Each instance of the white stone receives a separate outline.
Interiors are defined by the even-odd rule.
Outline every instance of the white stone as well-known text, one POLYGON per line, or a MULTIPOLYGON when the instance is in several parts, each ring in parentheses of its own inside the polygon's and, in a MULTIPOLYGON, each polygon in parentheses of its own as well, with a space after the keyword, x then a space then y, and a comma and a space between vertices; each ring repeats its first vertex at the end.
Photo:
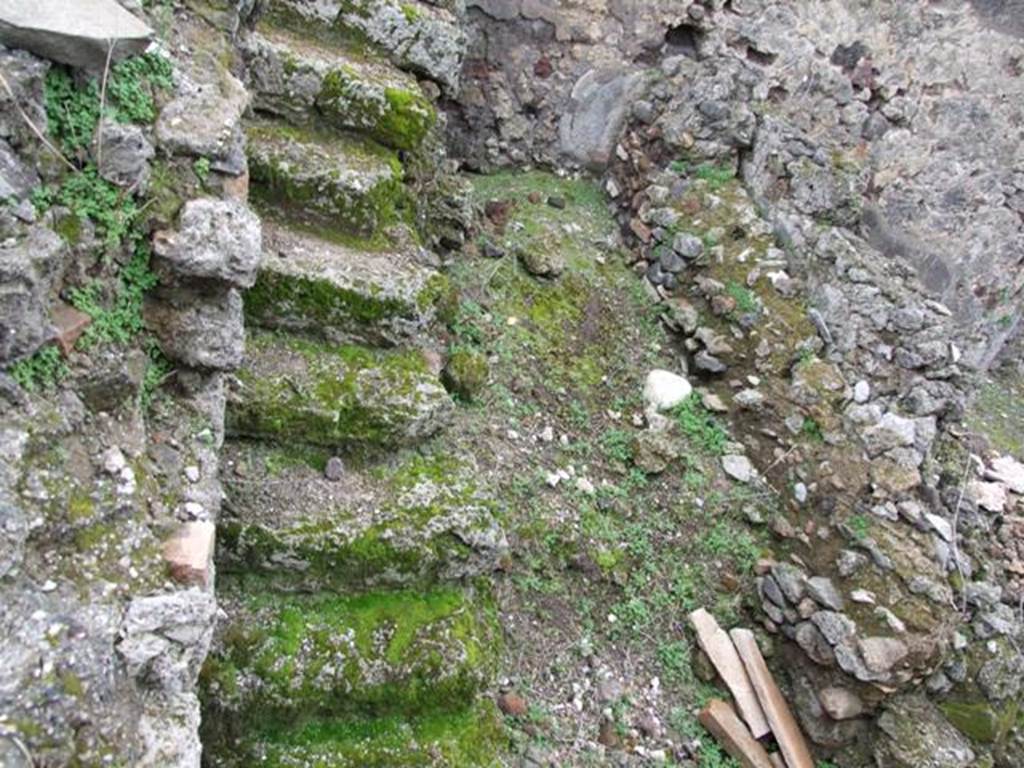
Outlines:
POLYGON ((856 383, 854 387, 854 401, 859 404, 864 404, 869 400, 871 390, 870 385, 866 380, 861 380, 856 383))
POLYGON ((806 484, 799 482, 794 485, 794 497, 797 502, 801 504, 805 503, 808 497, 808 490, 806 484))
POLYGON ((587 495, 592 495, 596 492, 596 488, 590 480, 583 477, 577 479, 575 486, 577 490, 587 495))
POLYGON ((992 462, 985 475, 991 479, 996 480, 1004 484, 1013 492, 1020 495, 1024 495, 1024 464, 1009 456, 1000 456, 992 462))
POLYGON ((103 455, 103 466, 105 471, 112 475, 118 475, 126 466, 126 460, 121 450, 115 446, 107 450, 103 455))
POLYGON ((925 518, 936 533, 945 541, 950 542, 953 540, 953 532, 951 523, 942 517, 933 513, 926 513, 925 518))
POLYGON ((968 492, 979 506, 989 511, 998 513, 1004 510, 1007 499, 1007 489, 1003 484, 994 482, 985 482, 974 480, 968 486, 968 492))
POLYGON ((644 400, 657 411, 666 411, 682 403, 692 392, 692 387, 686 378, 666 370, 657 369, 651 371, 647 377, 644 389, 644 400))
POLYGON ((741 483, 748 483, 756 477, 756 472, 751 462, 746 456, 735 454, 722 456, 721 463, 724 471, 731 477, 741 483))

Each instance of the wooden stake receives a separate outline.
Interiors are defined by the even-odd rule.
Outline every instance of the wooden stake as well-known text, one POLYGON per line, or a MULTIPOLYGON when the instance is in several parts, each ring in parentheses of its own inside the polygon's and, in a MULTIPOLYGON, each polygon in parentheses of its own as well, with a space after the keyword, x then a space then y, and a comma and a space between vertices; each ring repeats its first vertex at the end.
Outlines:
POLYGON ((698 714, 698 719, 707 730, 714 735, 726 752, 740 763, 743 768, 773 768, 768 754, 760 742, 754 739, 746 725, 742 722, 730 704, 721 700, 713 700, 698 714))
POLYGON ((704 609, 699 609, 689 614, 689 620, 696 633, 698 643, 710 659, 735 700, 737 709, 749 728, 754 738, 759 738, 770 732, 770 727, 744 665, 727 633, 719 626, 713 616, 704 609))
POLYGON ((769 671, 752 632, 748 630, 736 628, 730 632, 730 636, 743 663, 765 714, 789 768, 814 768, 814 762, 800 729, 773 677, 769 671))

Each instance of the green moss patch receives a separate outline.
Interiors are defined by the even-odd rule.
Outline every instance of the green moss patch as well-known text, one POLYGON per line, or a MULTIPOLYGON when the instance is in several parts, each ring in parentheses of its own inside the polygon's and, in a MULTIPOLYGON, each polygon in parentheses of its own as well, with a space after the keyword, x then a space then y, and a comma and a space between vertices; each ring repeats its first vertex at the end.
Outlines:
POLYGON ((410 452, 369 471, 350 467, 340 482, 324 480, 321 469, 303 463, 303 457, 293 456, 293 449, 253 445, 231 445, 229 453, 232 463, 243 468, 245 480, 235 483, 227 476, 228 505, 218 528, 218 562, 221 573, 264 573, 295 587, 307 589, 358 589, 373 585, 427 585, 442 578, 491 572, 504 552, 503 539, 496 525, 496 504, 477 485, 473 466, 446 455, 425 456, 410 452), (287 467, 287 486, 283 487, 280 467, 287 467))
POLYGON ((352 67, 343 67, 332 71, 325 78, 317 100, 317 106, 324 119, 339 128, 360 130, 385 145, 404 150, 416 149, 436 122, 436 111, 414 84, 410 88, 391 85, 381 86, 363 78, 359 70, 352 67))
POLYGON ((487 768, 500 765, 497 754, 505 738, 503 728, 492 704, 482 703, 452 713, 436 713, 417 718, 393 716, 339 720, 307 720, 294 727, 269 726, 262 729, 252 743, 246 743, 241 753, 218 755, 218 764, 230 768, 257 764, 271 768, 307 765, 319 768, 421 768, 447 766, 470 768, 487 768))
POLYGON ((348 596, 326 593, 306 595, 269 592, 261 579, 229 579, 221 595, 234 620, 224 631, 222 644, 204 668, 204 690, 211 704, 227 718, 236 717, 244 724, 263 722, 293 723, 304 717, 360 717, 400 715, 405 717, 459 711, 494 674, 500 644, 495 611, 489 599, 470 595, 460 589, 437 588, 429 591, 387 591, 348 596))
POLYGON ((381 228, 410 218, 411 207, 402 180, 402 167, 396 155, 369 140, 317 131, 276 123, 261 122, 248 128, 250 171, 253 183, 252 194, 257 201, 276 208, 303 222, 347 235, 370 237, 381 228))
POLYGON ((248 322, 265 327, 310 333, 335 341, 345 340, 387 345, 396 344, 423 330, 433 318, 436 304, 446 290, 447 280, 443 275, 414 264, 407 255, 395 253, 374 253, 352 249, 280 227, 267 225, 264 231, 265 258, 255 286, 245 294, 245 309, 248 322))
POLYGON ((435 433, 445 422, 452 403, 435 377, 427 371, 425 359, 418 350, 380 351, 352 345, 337 346, 259 332, 248 339, 247 363, 237 374, 239 386, 227 409, 227 429, 231 434, 334 447, 364 448, 410 443, 435 433))

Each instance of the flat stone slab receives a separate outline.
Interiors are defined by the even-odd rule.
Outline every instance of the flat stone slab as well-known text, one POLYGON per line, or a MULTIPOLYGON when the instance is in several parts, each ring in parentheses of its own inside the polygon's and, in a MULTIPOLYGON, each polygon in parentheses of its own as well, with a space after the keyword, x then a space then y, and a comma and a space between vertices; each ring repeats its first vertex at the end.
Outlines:
POLYGON ((339 449, 367 449, 414 444, 432 436, 449 422, 455 405, 419 350, 389 351, 321 343, 273 333, 257 332, 248 336, 246 358, 229 393, 226 414, 226 429, 230 435, 267 439, 284 444, 307 444, 339 449))
POLYGON ((434 317, 436 303, 445 291, 446 279, 434 270, 417 264, 414 253, 359 250, 267 222, 263 234, 263 256, 255 287, 244 295, 246 315, 249 322, 263 327, 308 333, 336 342, 359 342, 389 346, 409 340, 428 326, 434 317))
POLYGON ((497 504, 478 476, 473 460, 407 451, 370 468, 354 467, 326 476, 327 453, 242 441, 227 441, 222 457, 222 479, 227 497, 219 522, 218 566, 220 573, 261 573, 305 590, 332 589, 344 591, 383 585, 398 586, 477 577, 495 570, 509 550, 506 537, 496 518, 497 504))
POLYGON ((39 56, 73 66, 94 70, 102 70, 107 60, 111 42, 113 47, 113 61, 145 52, 153 36, 153 29, 111 0, 0 0, 0 42, 9 47, 25 49, 39 56))

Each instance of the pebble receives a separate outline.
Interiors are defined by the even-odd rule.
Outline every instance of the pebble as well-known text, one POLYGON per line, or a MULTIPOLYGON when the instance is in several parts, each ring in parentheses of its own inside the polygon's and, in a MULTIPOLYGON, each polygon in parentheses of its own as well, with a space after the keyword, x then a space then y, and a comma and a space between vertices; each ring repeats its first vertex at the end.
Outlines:
POLYGON ((870 384, 864 380, 859 380, 854 387, 854 401, 859 404, 864 404, 869 400, 871 391, 870 384))
POLYGON ((185 467, 184 472, 187 480, 192 483, 197 483, 200 479, 201 475, 199 467, 192 465, 185 467))
POLYGON ((516 717, 526 716, 528 710, 528 706, 524 698, 513 692, 508 692, 500 695, 497 699, 497 704, 502 713, 509 716, 516 717))
POLYGON ((806 484, 799 482, 794 485, 793 491, 795 500, 800 504, 804 504, 807 500, 808 496, 808 490, 806 484))
POLYGON ((748 483, 752 481, 756 474, 754 467, 748 458, 741 455, 731 454, 722 457, 721 462, 722 467, 726 474, 735 480, 742 483, 748 483))
POLYGON ((338 482, 344 477, 344 464, 341 458, 337 456, 333 456, 328 459, 325 467, 324 474, 325 478, 332 482, 338 482))
POLYGON ((596 493, 596 489, 592 482, 588 479, 580 476, 576 481, 575 485, 577 490, 587 495, 593 495, 596 493))

